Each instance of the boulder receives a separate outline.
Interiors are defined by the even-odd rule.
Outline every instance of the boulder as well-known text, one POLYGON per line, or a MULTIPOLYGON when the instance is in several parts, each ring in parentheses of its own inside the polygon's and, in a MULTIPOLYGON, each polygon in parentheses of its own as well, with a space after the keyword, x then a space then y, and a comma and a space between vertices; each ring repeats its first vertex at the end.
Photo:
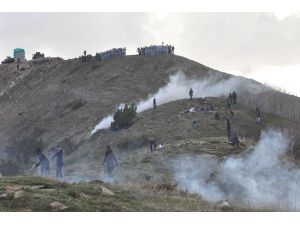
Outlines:
POLYGON ((23 189, 23 186, 19 186, 17 185, 13 186, 9 185, 5 187, 7 193, 8 192, 9 193, 19 191, 23 189))
POLYGON ((57 211, 61 211, 67 209, 68 207, 61 203, 57 201, 50 203, 50 207, 51 206, 53 210, 57 211))
POLYGON ((101 190, 102 193, 108 195, 114 195, 114 193, 112 191, 105 187, 101 185, 99 185, 98 184, 97 189, 101 190))
POLYGON ((230 204, 226 201, 223 201, 222 203, 218 205, 218 208, 223 211, 230 211, 232 208, 230 204))
POLYGON ((14 199, 18 199, 22 197, 24 193, 24 191, 20 190, 21 191, 16 191, 14 194, 14 199))
POLYGON ((0 199, 6 199, 8 196, 8 194, 6 193, 2 194, 0 194, 0 199))

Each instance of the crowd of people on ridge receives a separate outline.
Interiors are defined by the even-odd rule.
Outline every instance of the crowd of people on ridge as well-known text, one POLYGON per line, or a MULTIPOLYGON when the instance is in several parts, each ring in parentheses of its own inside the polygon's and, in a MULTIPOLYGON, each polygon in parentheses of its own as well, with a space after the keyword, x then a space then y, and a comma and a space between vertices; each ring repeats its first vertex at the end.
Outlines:
POLYGON ((137 49, 138 55, 151 56, 156 56, 170 54, 174 54, 175 47, 171 45, 164 45, 162 42, 162 45, 154 45, 142 47, 140 47, 137 49))

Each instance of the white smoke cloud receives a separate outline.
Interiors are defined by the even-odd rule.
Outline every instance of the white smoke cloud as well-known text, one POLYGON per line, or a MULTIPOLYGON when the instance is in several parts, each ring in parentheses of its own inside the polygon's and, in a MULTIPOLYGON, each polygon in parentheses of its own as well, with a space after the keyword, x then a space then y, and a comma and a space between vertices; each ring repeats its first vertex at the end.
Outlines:
POLYGON ((101 120, 101 122, 95 126, 94 130, 92 131, 92 135, 93 134, 99 130, 109 128, 111 124, 112 121, 113 123, 113 115, 110 115, 101 120))
POLYGON ((209 201, 215 202, 221 200, 227 200, 234 203, 235 205, 247 207, 276 210, 300 210, 300 189, 299 187, 300 169, 295 167, 292 163, 282 160, 281 157, 289 149, 289 139, 286 134, 275 130, 262 131, 260 139, 254 148, 247 151, 237 156, 232 156, 222 161, 210 156, 186 157, 179 159, 179 163, 175 172, 175 178, 181 188, 198 194, 203 198, 209 201))
MULTIPOLYGON (((140 101, 137 105, 137 112, 139 113, 149 109, 153 107, 153 99, 156 98, 157 104, 158 106, 169 102, 182 99, 189 98, 188 94, 191 87, 194 91, 194 97, 219 97, 225 95, 233 91, 243 91, 247 90, 252 93, 255 92, 259 92, 262 90, 262 86, 259 86, 250 82, 246 82, 247 79, 240 77, 233 76, 227 79, 212 75, 207 78, 203 79, 189 79, 181 72, 179 72, 174 75, 170 76, 170 80, 168 84, 160 88, 155 94, 151 95, 145 100, 140 101)), ((92 135, 99 130, 109 128, 110 124, 113 120, 112 115, 106 117, 96 126, 92 132, 92 135)))
MULTIPOLYGON (((100 121, 101 122, 97 124, 92 132, 92 134, 96 133, 98 130, 105 129, 109 128, 111 124, 112 121, 113 123, 113 115, 108 115, 110 116, 107 116, 100 121)), ((120 109, 124 107, 125 105, 126 104, 122 103, 115 109, 120 109)))

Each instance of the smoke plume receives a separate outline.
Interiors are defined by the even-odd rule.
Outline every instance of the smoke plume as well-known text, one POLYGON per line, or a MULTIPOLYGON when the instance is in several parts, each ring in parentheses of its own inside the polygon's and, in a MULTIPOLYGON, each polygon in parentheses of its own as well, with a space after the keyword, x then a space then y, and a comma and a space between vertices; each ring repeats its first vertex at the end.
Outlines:
POLYGON ((224 160, 219 160, 210 156, 188 157, 180 158, 176 165, 179 165, 175 171, 175 178, 181 188, 198 194, 203 198, 209 201, 215 202, 221 200, 227 200, 238 206, 274 210, 300 210, 300 191, 299 187, 300 169, 286 160, 284 162, 283 157, 289 146, 289 139, 286 134, 275 130, 268 130, 262 132, 259 142, 251 149, 237 156, 231 156, 224 160))
MULTIPOLYGON (((194 91, 194 97, 218 97, 226 95, 233 91, 243 92, 247 91, 251 93, 255 92, 259 92, 262 90, 262 86, 255 84, 244 78, 240 77, 233 76, 227 79, 219 77, 214 74, 204 79, 189 79, 181 72, 179 72, 174 75, 170 76, 169 81, 166 85, 160 88, 156 93, 151 95, 145 100, 140 101, 137 105, 137 112, 139 113, 149 109, 153 107, 152 102, 155 97, 158 106, 169 102, 186 98, 190 98, 188 94, 191 87, 194 91)), ((113 120, 113 116, 110 115, 101 120, 101 121, 95 128, 92 132, 92 135, 99 130, 109 128, 110 124, 113 120)))

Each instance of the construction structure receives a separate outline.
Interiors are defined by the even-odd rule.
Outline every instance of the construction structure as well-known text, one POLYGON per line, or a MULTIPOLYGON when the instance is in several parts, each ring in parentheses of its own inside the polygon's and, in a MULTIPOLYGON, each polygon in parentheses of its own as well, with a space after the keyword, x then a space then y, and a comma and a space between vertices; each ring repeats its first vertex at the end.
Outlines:
POLYGON ((14 49, 14 62, 18 63, 22 63, 25 62, 25 50, 21 48, 18 48, 14 49))

